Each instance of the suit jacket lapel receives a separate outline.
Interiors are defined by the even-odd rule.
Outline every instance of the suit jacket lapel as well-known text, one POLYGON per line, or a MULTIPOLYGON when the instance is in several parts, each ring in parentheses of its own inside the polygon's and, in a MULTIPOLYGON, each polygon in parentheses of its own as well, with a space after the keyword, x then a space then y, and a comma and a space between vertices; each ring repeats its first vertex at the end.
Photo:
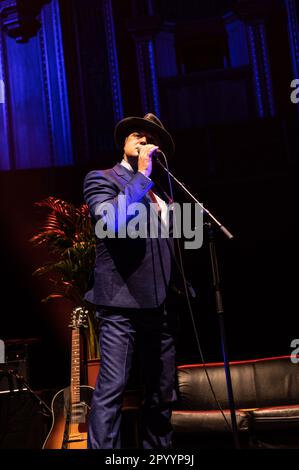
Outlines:
MULTIPOLYGON (((113 168, 117 175, 125 181, 127 182, 131 180, 133 173, 125 167, 119 163, 117 163, 113 168)), ((155 193, 168 204, 171 202, 171 199, 167 194, 157 182, 153 182, 156 184, 152 187, 153 192, 155 193)), ((152 201, 148 194, 145 194, 145 195, 143 199, 148 203, 152 202, 152 201)))
MULTIPOLYGON (((130 181, 133 175, 133 173, 129 170, 119 163, 117 163, 113 168, 116 174, 126 182, 130 181)), ((154 186, 152 188, 153 192, 155 193, 168 204, 172 202, 170 197, 168 195, 157 182, 154 182, 154 186)), ((149 195, 145 194, 143 198, 144 202, 145 201, 149 208, 149 204, 153 202, 152 201, 149 195)), ((172 211, 170 211, 170 224, 172 227, 172 222, 173 216, 172 211)), ((161 216, 159 213, 158 217, 161 223, 161 216)))
POLYGON ((130 181, 133 175, 134 174, 118 162, 113 168, 113 169, 119 177, 123 178, 126 182, 130 181))
MULTIPOLYGON (((125 167, 119 163, 117 163, 113 168, 113 169, 119 177, 123 179, 126 183, 127 182, 131 180, 133 176, 133 173, 125 167)), ((152 202, 148 194, 144 194, 146 195, 143 197, 143 201, 144 200, 148 203, 152 202)))

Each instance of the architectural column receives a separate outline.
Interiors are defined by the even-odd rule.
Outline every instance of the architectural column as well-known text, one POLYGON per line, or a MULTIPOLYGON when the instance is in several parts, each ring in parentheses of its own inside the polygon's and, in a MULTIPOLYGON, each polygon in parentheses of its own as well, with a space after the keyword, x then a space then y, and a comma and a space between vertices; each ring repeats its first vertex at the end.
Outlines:
POLYGON ((0 104, 4 104, 5 102, 5 83, 2 77, 2 72, 0 75, 0 104))
POLYGON ((104 22, 105 26, 106 41, 107 47, 109 70, 112 92, 114 116, 115 123, 123 118, 123 106, 121 92, 120 80, 118 62, 116 42, 114 23, 113 13, 112 6, 112 0, 102 0, 104 22))
MULTIPOLYGON (((240 38, 242 44, 247 39, 248 53, 252 70, 254 86, 256 98, 258 116, 262 118, 275 115, 275 108, 271 73, 265 24, 265 19, 271 8, 271 2, 268 0, 239 0, 236 9, 236 14, 234 27, 228 14, 227 19, 229 37, 233 38, 235 53, 241 44, 236 43, 240 38), (236 37, 236 29, 237 25, 236 21, 241 21, 238 26, 238 33, 236 37), (245 38, 244 33, 243 24, 245 27, 245 38), (234 30, 234 36, 231 35, 234 30)), ((243 60, 246 59, 246 54, 243 54, 243 60)), ((240 56, 236 60, 240 60, 240 56)))
POLYGON ((247 30, 251 63, 253 72, 253 76, 257 101, 258 114, 261 118, 269 116, 274 116, 275 112, 270 65, 268 53, 268 49, 266 35, 264 20, 256 20, 247 24, 247 30))
POLYGON ((1 88, 0 111, 0 145, 1 151, 0 166, 0 170, 7 170, 11 168, 12 164, 11 159, 14 154, 13 150, 13 146, 11 132, 11 127, 9 124, 11 118, 8 106, 9 89, 6 85, 7 71, 7 66, 5 50, 4 45, 4 34, 2 30, 0 30, 0 84, 1 88))
POLYGON ((136 17, 129 21, 128 28, 132 35, 135 42, 139 82, 141 99, 142 113, 145 114, 149 112, 152 112, 158 116, 160 115, 160 110, 158 86, 158 77, 155 53, 155 36, 158 30, 159 24, 158 18, 154 16, 149 16, 147 17, 136 17))
POLYGON ((177 75, 177 64, 175 42, 175 23, 169 22, 162 22, 160 17, 156 15, 155 0, 132 0, 132 18, 128 23, 128 29, 131 33, 135 44, 142 111, 144 115, 148 112, 154 112, 158 117, 160 114, 159 83, 159 79, 177 75))
POLYGON ((244 22, 233 12, 229 12, 223 17, 227 34, 228 45, 229 55, 229 66, 234 68, 239 67, 245 66, 250 64, 248 41, 247 32, 247 28, 244 22))
POLYGON ((15 158, 15 146, 12 123, 13 115, 13 111, 11 106, 12 100, 10 85, 9 60, 9 54, 7 44, 10 38, 19 43, 25 43, 31 38, 35 36, 41 27, 41 23, 38 18, 43 5, 51 0, 37 0, 30 2, 21 2, 17 0, 0 0, 0 23, 1 27, 0 34, 0 146, 1 150, 0 169, 5 170, 13 169, 16 167, 15 158))
POLYGON ((1 22, 0 41, 0 80, 5 92, 3 102, 0 106, 0 145, 1 149, 0 170, 39 168, 73 164, 68 96, 61 30, 60 12, 58 0, 34 0, 30 1, 10 0, 0 0, 0 18, 1 22))
POLYGON ((30 38, 35 36, 41 26, 41 22, 38 19, 42 8, 45 4, 50 3, 51 0, 33 0, 29 1, 11 0, 0 0, 0 12, 2 28, 7 34, 18 42, 26 42, 30 38))
POLYGON ((68 92, 62 35, 60 16, 59 0, 52 0, 50 4, 43 8, 41 15, 42 23, 42 27, 39 33, 40 58, 40 62, 43 72, 43 91, 46 102, 48 121, 48 133, 52 156, 51 160, 52 166, 61 166, 73 164, 73 158, 70 115, 68 92))
MULTIPOLYGON (((289 42, 291 58, 293 77, 293 79, 299 79, 299 29, 297 13, 296 8, 296 2, 293 0, 284 0, 287 15, 288 25, 288 30, 289 42)), ((296 104, 298 114, 299 112, 299 103, 296 104)))
POLYGON ((294 77, 299 79, 299 30, 297 14, 296 8, 296 4, 294 0, 284 0, 286 10, 287 14, 288 24, 288 29, 290 49, 291 54, 292 66, 294 77))
POLYGON ((156 56, 157 72, 158 78, 169 77, 177 76, 178 72, 176 53, 175 40, 175 23, 168 22, 164 22, 161 27, 155 38, 155 52, 156 56))

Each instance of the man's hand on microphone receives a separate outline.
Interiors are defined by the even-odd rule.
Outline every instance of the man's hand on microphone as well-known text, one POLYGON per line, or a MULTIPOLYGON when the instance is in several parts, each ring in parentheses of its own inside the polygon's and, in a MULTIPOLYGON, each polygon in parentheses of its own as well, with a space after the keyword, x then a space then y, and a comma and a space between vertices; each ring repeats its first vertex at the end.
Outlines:
POLYGON ((145 145, 138 145, 138 171, 142 173, 146 176, 149 177, 152 171, 152 159, 154 152, 160 147, 151 144, 147 144, 145 145))

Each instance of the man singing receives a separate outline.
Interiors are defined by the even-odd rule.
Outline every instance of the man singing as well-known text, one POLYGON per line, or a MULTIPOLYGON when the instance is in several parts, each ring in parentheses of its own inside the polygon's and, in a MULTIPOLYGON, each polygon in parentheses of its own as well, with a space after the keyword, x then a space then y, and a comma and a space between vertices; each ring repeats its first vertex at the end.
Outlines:
MULTIPOLYGON (((172 265, 172 239, 165 237, 151 237, 149 230, 146 237, 119 236, 121 221, 119 215, 120 201, 125 199, 125 210, 133 203, 142 203, 146 209, 146 223, 150 223, 155 214, 152 208, 158 211, 157 223, 162 224, 170 201, 166 194, 155 186, 151 178, 153 159, 158 148, 170 157, 174 152, 174 141, 155 115, 149 113, 144 118, 130 117, 121 120, 115 127, 115 141, 118 147, 123 148, 123 160, 110 169, 87 173, 84 183, 84 196, 89 208, 93 224, 106 220, 102 206, 106 204, 115 211, 115 236, 105 237, 97 236, 96 256, 92 288, 86 294, 85 299, 97 306, 97 316, 100 322, 99 336, 101 360, 100 369, 93 397, 89 419, 88 446, 92 449, 112 449, 121 447, 120 434, 121 406, 132 362, 134 347, 138 348, 144 387, 144 398, 141 412, 140 435, 142 448, 170 448, 172 431, 170 420, 172 404, 175 398, 175 373, 174 314, 166 309, 172 265)), ((131 216, 126 214, 125 219, 127 224, 131 216)))

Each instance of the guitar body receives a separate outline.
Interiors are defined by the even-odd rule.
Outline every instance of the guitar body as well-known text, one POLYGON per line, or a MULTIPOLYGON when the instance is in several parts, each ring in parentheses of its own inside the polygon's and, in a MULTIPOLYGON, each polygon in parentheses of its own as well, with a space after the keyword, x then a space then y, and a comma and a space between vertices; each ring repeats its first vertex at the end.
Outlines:
POLYGON ((71 404, 70 401, 70 387, 65 388, 56 393, 52 401, 51 407, 52 413, 52 425, 49 433, 43 445, 43 449, 87 449, 87 436, 88 416, 93 392, 95 388, 88 386, 79 386, 80 396, 80 402, 71 404))

